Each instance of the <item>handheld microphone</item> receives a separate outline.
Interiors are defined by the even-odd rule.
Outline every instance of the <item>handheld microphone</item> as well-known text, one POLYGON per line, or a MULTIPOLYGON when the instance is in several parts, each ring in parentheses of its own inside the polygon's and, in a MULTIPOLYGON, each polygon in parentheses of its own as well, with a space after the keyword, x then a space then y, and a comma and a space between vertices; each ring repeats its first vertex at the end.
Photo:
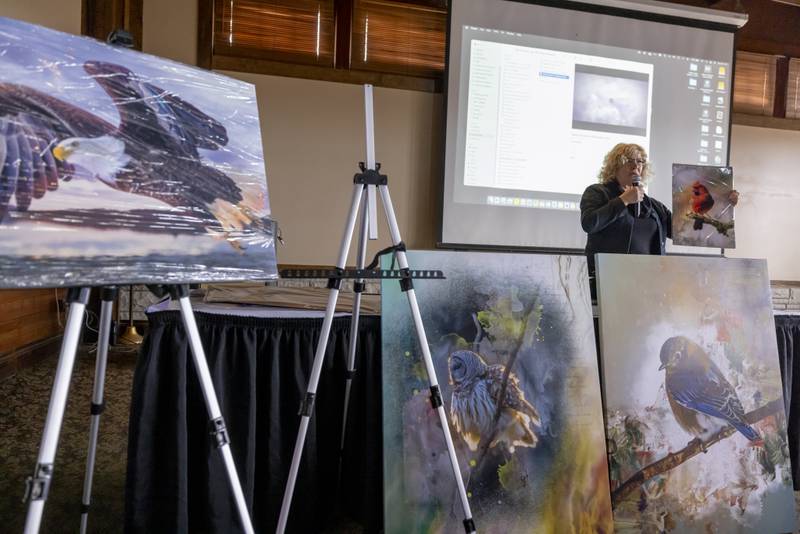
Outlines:
MULTIPOLYGON (((637 188, 641 187, 641 177, 637 175, 633 177, 632 181, 632 185, 637 188)), ((636 203, 636 217, 639 218, 640 216, 641 205, 640 201, 636 203)))

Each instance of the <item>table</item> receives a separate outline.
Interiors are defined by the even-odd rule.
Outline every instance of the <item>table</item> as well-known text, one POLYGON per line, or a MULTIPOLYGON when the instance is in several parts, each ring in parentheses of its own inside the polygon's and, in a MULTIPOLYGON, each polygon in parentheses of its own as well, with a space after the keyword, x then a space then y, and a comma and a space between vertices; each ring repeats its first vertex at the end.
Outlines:
MULTIPOLYGON (((213 452, 207 429, 208 420, 178 311, 153 308, 148 315, 150 325, 135 371, 131 408, 125 504, 125 531, 130 533, 241 532, 221 458, 213 452)), ((221 305, 197 305, 194 310, 215 387, 230 436, 233 456, 257 532, 274 532, 299 422, 298 408, 304 394, 324 313, 221 305)), ((320 381, 314 417, 311 421, 289 521, 289 532, 317 532, 342 515, 363 525, 370 532, 382 529, 382 449, 380 361, 380 324, 378 316, 361 316, 358 338, 357 373, 353 382, 341 486, 337 484, 339 448, 350 315, 340 314, 333 320, 327 354, 320 381)))

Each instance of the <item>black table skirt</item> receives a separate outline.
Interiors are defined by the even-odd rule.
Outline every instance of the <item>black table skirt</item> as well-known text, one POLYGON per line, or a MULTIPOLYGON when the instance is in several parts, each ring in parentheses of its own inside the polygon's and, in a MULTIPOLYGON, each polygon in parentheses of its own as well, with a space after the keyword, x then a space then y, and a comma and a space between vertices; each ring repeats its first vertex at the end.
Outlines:
MULTIPOLYGON (((208 419, 178 312, 164 312, 150 315, 150 328, 135 373, 131 411, 126 494, 125 530, 130 533, 241 532, 221 458, 211 445, 207 430, 208 419)), ((274 532, 299 422, 297 411, 306 388, 322 319, 259 319, 197 313, 197 320, 220 404, 230 435, 233 454, 257 532, 274 532)), ((341 481, 337 482, 339 441, 350 318, 344 317, 334 319, 331 336, 292 506, 288 530, 292 532, 331 532, 330 526, 358 523, 369 532, 381 531, 383 505, 380 352, 380 323, 378 317, 363 317, 360 325, 357 360, 341 481)), ((800 489, 800 316, 780 316, 775 319, 789 425, 788 432, 795 487, 800 489)))
MULTIPOLYGON (((162 312, 149 315, 150 327, 135 371, 130 422, 125 504, 125 531, 131 533, 229 533, 242 532, 220 454, 213 448, 208 432, 208 417, 179 312, 162 312)), ((322 321, 318 319, 265 319, 196 313, 197 321, 215 388, 230 437, 232 453, 257 533, 274 532, 300 420, 297 410, 305 393, 322 321)), ((380 324, 378 316, 361 317, 358 339, 358 352, 341 478, 338 484, 339 450, 350 317, 334 318, 314 414, 310 423, 287 530, 291 532, 318 532, 335 523, 364 525, 369 533, 382 528, 382 450, 380 360, 380 324)))
POLYGON ((784 316, 776 316, 776 324, 779 360, 783 382, 784 391, 783 391, 786 408, 788 427, 788 437, 794 485, 795 490, 800 490, 800 316, 784 316))

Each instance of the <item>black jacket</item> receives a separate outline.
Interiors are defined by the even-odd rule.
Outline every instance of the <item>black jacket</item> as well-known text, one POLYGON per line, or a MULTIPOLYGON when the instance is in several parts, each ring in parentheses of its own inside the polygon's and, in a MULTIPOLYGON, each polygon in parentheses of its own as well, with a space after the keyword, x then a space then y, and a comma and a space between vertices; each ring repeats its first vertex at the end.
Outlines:
MULTIPOLYGON (((623 191, 616 181, 603 184, 595 184, 588 187, 584 192, 580 203, 582 228, 588 235, 585 251, 587 256, 590 276, 595 276, 594 253, 628 253, 633 230, 634 216, 619 197, 623 191)), ((657 224, 660 248, 650 252, 654 254, 665 254, 666 237, 672 237, 671 212, 664 204, 646 195, 641 203, 642 216, 652 218, 657 224)))

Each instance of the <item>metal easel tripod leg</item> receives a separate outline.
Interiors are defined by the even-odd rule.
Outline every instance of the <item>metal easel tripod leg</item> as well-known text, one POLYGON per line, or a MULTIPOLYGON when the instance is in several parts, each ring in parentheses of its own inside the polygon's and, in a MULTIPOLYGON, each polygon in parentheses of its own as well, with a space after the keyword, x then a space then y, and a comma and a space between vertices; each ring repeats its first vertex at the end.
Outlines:
POLYGON ((117 295, 117 287, 102 287, 101 294, 101 310, 92 401, 90 408, 91 420, 89 445, 82 497, 80 533, 85 534, 87 529, 89 506, 90 508, 93 476, 99 431, 100 417, 105 407, 103 400, 104 385, 110 334, 113 305, 117 295))
MULTIPOLYGON (((338 478, 340 483, 345 443, 352 382, 355 375, 355 360, 356 356, 362 293, 366 287, 363 279, 355 279, 354 284, 354 298, 348 349, 345 390, 340 444, 338 478)), ((369 222, 369 214, 367 209, 362 210, 362 216, 357 255, 357 269, 361 270, 365 267, 369 222)), ((366 202, 367 187, 363 187, 362 202, 366 202)))
POLYGON ((68 392, 84 315, 90 292, 89 288, 70 288, 65 299, 70 304, 67 321, 58 362, 34 474, 26 480, 26 494, 25 498, 28 502, 28 509, 24 529, 25 534, 38 534, 51 481, 57 445, 65 411, 68 392))
POLYGON ((178 300, 184 325, 189 340, 194 363, 210 419, 211 433, 223 459, 230 485, 244 531, 248 534, 254 534, 252 523, 233 459, 230 447, 228 435, 215 392, 208 365, 202 345, 189 297, 188 285, 169 286, 169 294, 173 300, 178 300))
MULTIPOLYGON (((340 288, 341 279, 330 278, 328 285, 330 290, 321 332, 317 344, 311 373, 306 393, 300 409, 301 419, 282 503, 276 532, 283 533, 286 527, 290 507, 309 422, 313 409, 316 392, 323 363, 340 288)), ((355 184, 345 230, 341 243, 336 269, 344 270, 352 238, 356 219, 365 187, 360 184, 355 184)))

